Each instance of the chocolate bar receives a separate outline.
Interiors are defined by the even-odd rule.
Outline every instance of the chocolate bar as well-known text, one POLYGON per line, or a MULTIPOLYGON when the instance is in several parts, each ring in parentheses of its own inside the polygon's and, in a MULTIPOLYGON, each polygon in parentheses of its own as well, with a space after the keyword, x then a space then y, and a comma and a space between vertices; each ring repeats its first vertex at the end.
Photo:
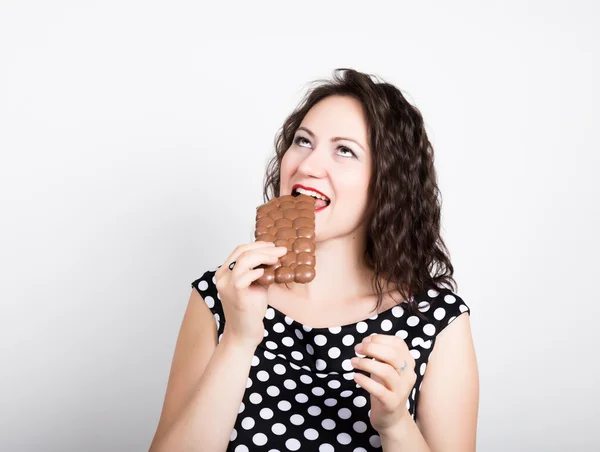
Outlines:
POLYGON ((315 268, 315 198, 304 194, 298 196, 286 195, 273 199, 257 208, 256 215, 255 240, 260 241, 274 242, 276 246, 286 246, 289 252, 281 257, 275 265, 263 265, 258 268, 265 268, 264 274, 255 282, 262 285, 289 283, 295 282, 303 284, 312 281, 316 275, 315 268))

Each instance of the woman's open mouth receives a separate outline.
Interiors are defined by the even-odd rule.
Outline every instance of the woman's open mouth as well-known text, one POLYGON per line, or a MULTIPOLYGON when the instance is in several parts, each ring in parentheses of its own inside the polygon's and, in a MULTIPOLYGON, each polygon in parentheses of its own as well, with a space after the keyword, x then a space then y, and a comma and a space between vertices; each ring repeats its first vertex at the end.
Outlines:
POLYGON ((299 185, 295 185, 292 190, 292 196, 297 196, 300 194, 308 195, 316 199, 315 206, 315 213, 324 210, 331 202, 331 200, 320 192, 319 192, 314 189, 306 187, 299 185))

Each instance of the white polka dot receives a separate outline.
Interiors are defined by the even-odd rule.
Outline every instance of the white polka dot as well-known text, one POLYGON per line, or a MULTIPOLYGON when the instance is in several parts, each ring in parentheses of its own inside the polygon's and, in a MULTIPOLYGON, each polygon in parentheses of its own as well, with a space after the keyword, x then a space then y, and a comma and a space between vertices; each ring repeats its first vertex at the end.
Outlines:
POLYGON ((302 327, 305 332, 310 332, 312 329, 312 327, 305 325, 302 326, 302 327))
POLYGON ((410 409, 410 401, 411 400, 407 399, 406 403, 406 407, 409 411, 410 409))
POLYGON ((355 452, 367 452, 366 449, 362 448, 363 447, 360 447, 356 448, 352 451, 355 452))
POLYGON ((260 415, 263 419, 267 420, 272 418, 274 414, 272 410, 268 408, 264 408, 260 411, 260 415))
POLYGON ((247 430, 251 429, 254 427, 255 423, 254 419, 250 417, 247 417, 243 419, 241 424, 244 429, 247 430))
POLYGON ((337 334, 342 331, 340 330, 343 329, 339 326, 335 327, 330 327, 329 330, 332 334, 337 334))
POLYGON ((426 363, 422 363, 420 367, 420 375, 423 376, 424 376, 426 368, 426 363))
POLYGON ((309 372, 311 372, 311 368, 308 366, 307 365, 303 365, 302 368, 303 369, 309 372))
POLYGON ((297 351, 292 351, 291 355, 292 357, 293 358, 300 361, 301 360, 303 359, 303 354, 297 351))
POLYGON ((336 423, 331 419, 324 419, 321 424, 324 429, 329 430, 333 430, 335 427, 336 423))
POLYGON ((284 366, 281 364, 276 364, 273 369, 277 374, 282 375, 286 372, 285 366, 284 366))
POLYGON ((315 344, 321 346, 325 345, 327 341, 327 339, 324 335, 320 334, 318 335, 316 335, 314 339, 315 344))
POLYGON ((313 416, 318 416, 321 412, 321 408, 318 407, 313 405, 308 408, 308 413, 313 416))
POLYGON ((293 424, 298 426, 304 423, 304 417, 298 414, 295 414, 291 416, 290 421, 293 424))
POLYGON ((432 324, 428 324, 423 327, 423 331, 426 335, 430 336, 434 336, 436 330, 434 325, 432 324))
POLYGON ((300 381, 306 384, 311 384, 313 380, 311 377, 305 374, 304 374, 300 376, 300 381))
POLYGON ((429 289, 427 293, 428 297, 432 298, 436 298, 439 294, 439 292, 433 289, 429 289))
POLYGON ((416 392, 417 389, 415 388, 413 388, 412 392, 411 397, 413 401, 415 400, 416 392))
POLYGON ((339 381, 335 380, 331 380, 328 382, 328 386, 333 389, 337 389, 341 387, 341 383, 339 381))
POLYGON ((284 325, 280 322, 279 322, 274 325, 273 326, 273 330, 278 333, 281 333, 285 331, 285 329, 284 325))
POLYGON ((237 437, 237 433, 238 434, 236 429, 234 428, 231 433, 230 436, 230 441, 234 441, 237 437))
POLYGON ((276 355, 269 351, 265 351, 264 353, 264 357, 270 360, 272 360, 276 358, 276 355))
POLYGON ((290 390, 294 390, 297 386, 296 382, 295 381, 290 379, 286 379, 284 382, 285 389, 286 388, 290 390))
POLYGON ((257 377, 260 381, 264 382, 268 380, 269 378, 269 373, 263 370, 264 371, 260 371, 257 373, 257 377))
POLYGON ((365 422, 359 421, 358 421, 353 424, 353 429, 358 433, 363 433, 367 430, 367 426, 365 422))
POLYGON ((379 435, 374 435, 369 438, 369 442, 372 446, 377 448, 381 447, 381 439, 379 435))
POLYGON ((415 349, 411 349, 410 352, 413 357, 415 360, 419 359, 421 355, 420 351, 419 351, 415 349))
POLYGON ((355 339, 351 334, 348 334, 344 336, 342 340, 342 343, 347 346, 351 346, 354 343, 355 339))
POLYGON ((295 400, 300 403, 306 403, 308 400, 308 396, 304 394, 300 393, 295 396, 295 400))
POLYGON ((393 307, 391 312, 394 317, 399 318, 404 314, 404 309, 400 306, 397 306, 393 307))
POLYGON ((262 402, 262 397, 260 394, 256 393, 252 393, 249 398, 250 402, 254 404, 258 404, 262 402))
POLYGON ((404 330, 400 330, 396 332, 395 335, 402 338, 402 339, 406 339, 408 336, 408 332, 404 330))
POLYGON ((350 381, 351 380, 353 380, 355 375, 355 372, 348 372, 343 374, 343 378, 350 381))
POLYGON ((242 401, 238 410, 238 414, 244 411, 245 407, 245 405, 242 401))
POLYGON ((350 410, 347 408, 343 408, 338 411, 338 416, 342 419, 346 419, 350 418, 351 414, 352 414, 350 410))
POLYGON ((247 446, 243 445, 238 445, 234 450, 234 452, 249 452, 249 450, 247 446))
POLYGON ((325 390, 323 388, 317 387, 313 387, 311 391, 316 396, 322 396, 325 394, 325 390))
POLYGON ((357 323, 356 328, 359 333, 363 333, 367 331, 368 327, 367 323, 363 321, 357 323))
POLYGON ((204 298, 205 302, 210 309, 214 308, 215 304, 214 298, 210 296, 207 296, 204 298))
POLYGON ((247 388, 251 387, 253 383, 251 379, 248 377, 246 385, 246 389, 247 388))
POLYGON ((416 316, 410 316, 407 320, 407 324, 412 327, 416 326, 419 323, 420 319, 416 316))
POLYGON ((423 348, 428 349, 430 348, 432 344, 432 340, 430 339, 428 340, 423 342, 422 345, 423 348))
POLYGON ((336 450, 330 444, 326 443, 323 443, 319 448, 319 452, 333 452, 336 450))
POLYGON ((293 346, 294 342, 294 341, 291 337, 287 336, 282 339, 282 343, 288 347, 289 347, 293 346))
POLYGON ((448 304, 453 304, 456 302, 456 298, 453 295, 449 294, 445 296, 444 297, 444 301, 448 304))
POLYGON ((354 398, 353 402, 355 406, 360 407, 362 407, 366 405, 367 401, 365 397, 363 396, 359 396, 355 398, 354 398))
POLYGON ((274 318, 275 314, 274 309, 269 307, 266 311, 265 316, 267 319, 271 320, 274 318))
POLYGON ((280 401, 278 404, 278 408, 282 411, 288 411, 291 409, 291 405, 290 402, 283 400, 285 401, 280 401))
POLYGON ((266 444, 267 442, 267 436, 262 433, 258 433, 253 436, 253 443, 257 445, 258 446, 262 446, 266 444))
POLYGON ((267 337, 269 334, 267 330, 265 328, 263 331, 263 337, 267 337))
POLYGON ((267 389, 267 394, 273 397, 275 397, 279 395, 280 394, 280 390, 275 386, 269 386, 267 389))
POLYGON ((305 430, 304 435, 307 439, 312 440, 313 440, 317 439, 319 435, 317 431, 314 429, 310 428, 310 429, 305 430))
POLYGON ((418 304, 418 308, 420 312, 427 312, 430 308, 430 303, 426 301, 423 301, 418 304))
POLYGON ((289 325, 291 325, 293 323, 293 319, 292 319, 288 316, 287 315, 284 317, 284 321, 289 325))
POLYGON ((323 370, 325 369, 327 365, 325 361, 321 359, 317 359, 315 364, 317 370, 323 370))
POLYGON ((423 341, 424 340, 420 337, 414 337, 411 343, 413 347, 416 347, 422 345, 423 341))
POLYGON ((307 344, 306 346, 307 352, 311 355, 315 354, 314 353, 314 349, 311 344, 307 344))
POLYGON ((258 365, 260 361, 258 357, 257 356, 253 356, 252 362, 252 366, 256 366, 258 365))
POLYGON ((286 431, 286 426, 280 423, 277 423, 273 425, 271 429, 274 434, 279 435, 283 435, 286 431))
POLYGON ((453 322, 455 320, 456 316, 451 316, 453 317, 449 318, 448 323, 449 324, 453 322))
POLYGON ((391 330, 392 326, 393 326, 392 322, 388 319, 384 319, 381 324, 381 328, 383 331, 387 331, 391 330))
POLYGON ((437 320, 441 320, 445 317, 446 313, 446 310, 442 307, 438 307, 434 312, 434 318, 437 320))
POLYGON ((341 391, 340 396, 346 398, 352 395, 353 393, 354 392, 350 390, 346 390, 342 392, 341 391))
POLYGON ((328 352, 328 355, 333 359, 334 359, 338 358, 341 354, 341 353, 340 349, 336 347, 332 347, 328 352))
POLYGON ((301 445, 299 441, 298 440, 294 438, 291 438, 287 440, 285 444, 288 449, 294 451, 298 450, 299 449, 301 445))
POLYGON ((326 406, 332 407, 336 405, 337 404, 337 400, 333 398, 329 398, 324 401, 324 402, 326 406))
POLYGON ((219 327, 220 319, 220 317, 218 313, 215 313, 214 316, 216 322, 217 328, 219 327))
POLYGON ((270 349, 273 350, 277 348, 277 344, 275 342, 271 341, 267 341, 265 345, 270 349))
POLYGON ((205 291, 208 287, 208 283, 205 281, 203 280, 199 282, 198 287, 201 291, 205 291))
POLYGON ((299 366, 296 364, 292 362, 290 362, 290 367, 292 367, 292 369, 296 370, 300 370, 300 366, 299 366))
POLYGON ((463 313, 468 311, 468 307, 466 305, 462 304, 460 305, 459 306, 459 311, 460 309, 461 313, 463 313))
POLYGON ((297 330, 296 328, 295 333, 298 338, 298 339, 302 340, 303 339, 303 335, 301 331, 298 328, 297 330))
POLYGON ((342 363, 342 368, 347 371, 353 371, 354 369, 354 368, 351 363, 350 359, 345 359, 342 363))
POLYGON ((349 444, 351 441, 351 437, 349 434, 345 433, 341 433, 337 435, 337 440, 340 444, 345 445, 349 444))

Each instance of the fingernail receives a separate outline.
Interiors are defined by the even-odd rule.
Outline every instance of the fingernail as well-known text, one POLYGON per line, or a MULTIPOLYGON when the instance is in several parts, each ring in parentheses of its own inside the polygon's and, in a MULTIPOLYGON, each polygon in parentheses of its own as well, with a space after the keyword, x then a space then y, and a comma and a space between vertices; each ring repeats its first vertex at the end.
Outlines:
POLYGON ((361 344, 357 344, 355 347, 355 351, 359 352, 359 353, 363 351, 363 345, 361 344))

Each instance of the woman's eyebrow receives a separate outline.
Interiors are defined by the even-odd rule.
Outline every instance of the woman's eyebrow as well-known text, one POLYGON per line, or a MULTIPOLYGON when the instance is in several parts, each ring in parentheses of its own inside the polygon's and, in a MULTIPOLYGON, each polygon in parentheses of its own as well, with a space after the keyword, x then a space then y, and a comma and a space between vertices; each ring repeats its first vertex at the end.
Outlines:
MULTIPOLYGON (((366 152, 363 146, 357 141, 351 138, 343 137, 334 137, 330 140, 333 142, 339 141, 341 140, 345 140, 353 142, 359 146, 364 152, 366 152)), ((313 139, 315 138, 315 134, 307 128, 303 126, 298 127, 298 130, 303 130, 307 132, 313 139)))

